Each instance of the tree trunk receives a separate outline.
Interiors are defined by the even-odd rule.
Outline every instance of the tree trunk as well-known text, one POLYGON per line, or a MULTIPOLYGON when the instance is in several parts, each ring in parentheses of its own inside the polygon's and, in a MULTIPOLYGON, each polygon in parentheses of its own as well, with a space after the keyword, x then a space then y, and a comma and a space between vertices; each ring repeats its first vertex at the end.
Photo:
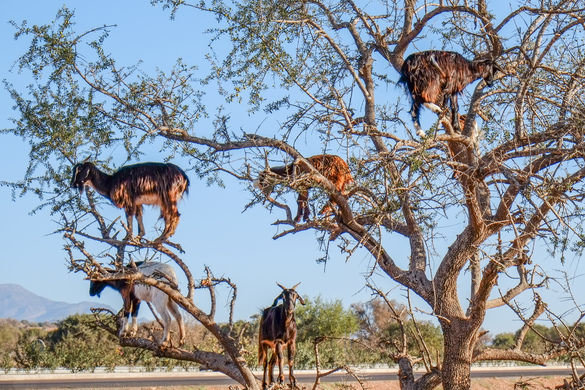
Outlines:
POLYGON ((442 371, 442 382, 444 390, 462 390, 471 388, 470 372, 472 359, 474 336, 475 332, 468 327, 466 322, 454 319, 448 322, 446 320, 441 323, 443 329, 444 339, 444 355, 442 371))

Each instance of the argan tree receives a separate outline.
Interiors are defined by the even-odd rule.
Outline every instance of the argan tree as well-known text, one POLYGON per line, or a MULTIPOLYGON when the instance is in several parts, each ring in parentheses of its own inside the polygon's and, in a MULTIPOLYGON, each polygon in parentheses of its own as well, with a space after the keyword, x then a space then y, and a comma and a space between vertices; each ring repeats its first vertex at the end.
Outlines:
POLYGON ((64 233, 72 269, 96 278, 105 277, 105 268, 138 250, 175 260, 189 279, 186 296, 162 283, 135 273, 117 275, 160 287, 217 337, 225 351, 213 352, 173 347, 162 349, 145 339, 121 339, 122 344, 154 349, 162 356, 198 361, 233 378, 252 389, 258 387, 238 348, 237 335, 221 330, 214 321, 214 309, 207 314, 192 302, 194 288, 207 288, 214 303, 214 285, 230 281, 210 278, 197 282, 182 261, 178 244, 118 240, 125 233, 122 223, 100 216, 93 193, 81 199, 66 188, 73 163, 89 155, 105 164, 120 166, 125 161, 106 161, 115 146, 124 145, 128 159, 135 159, 147 144, 164 145, 165 157, 182 155, 199 175, 215 181, 228 174, 249 185, 251 207, 262 203, 277 215, 275 238, 314 230, 351 256, 359 248, 368 251, 380 272, 421 300, 440 325, 444 337, 443 353, 419 380, 412 375, 413 356, 400 347, 393 356, 400 368, 401 388, 469 389, 471 363, 488 360, 509 360, 540 364, 568 351, 576 353, 583 344, 573 331, 584 313, 568 319, 554 314, 554 306, 540 298, 552 275, 545 275, 541 262, 561 262, 568 251, 581 252, 585 166, 583 86, 585 79, 585 10, 582 0, 530 1, 490 4, 485 1, 357 1, 285 0, 203 1, 153 0, 172 16, 214 19, 217 25, 205 36, 209 39, 209 75, 202 77, 181 61, 171 70, 149 75, 108 56, 108 26, 89 31, 75 31, 72 13, 64 8, 53 22, 44 26, 15 25, 19 39, 30 39, 30 48, 18 61, 21 70, 33 73, 36 82, 26 92, 9 86, 18 112, 12 132, 30 141, 32 148, 26 177, 14 187, 35 192, 53 210, 64 233), (469 85, 459 103, 459 113, 468 115, 464 126, 453 128, 449 110, 439 116, 426 110, 422 123, 425 137, 416 136, 408 111, 410 103, 405 92, 395 87, 405 55, 430 48, 460 52, 468 59, 494 59, 503 70, 489 89, 482 80, 469 85), (349 162, 356 183, 348 196, 341 195, 330 181, 314 169, 310 185, 318 187, 309 203, 318 211, 330 195, 337 203, 334 216, 314 214, 308 222, 294 223, 286 193, 307 185, 303 177, 292 176, 267 197, 251 184, 267 166, 307 162, 305 158, 318 153, 338 154, 349 162), (525 324, 510 350, 477 348, 487 310, 508 305, 525 324), (547 317, 566 336, 545 354, 522 351, 522 339, 537 319, 547 317), (251 116, 263 120, 243 122, 230 121, 229 103, 246 104, 251 116), (206 94, 219 93, 227 102, 225 107, 207 107, 206 94), (481 127, 481 137, 471 137, 474 120, 481 127))

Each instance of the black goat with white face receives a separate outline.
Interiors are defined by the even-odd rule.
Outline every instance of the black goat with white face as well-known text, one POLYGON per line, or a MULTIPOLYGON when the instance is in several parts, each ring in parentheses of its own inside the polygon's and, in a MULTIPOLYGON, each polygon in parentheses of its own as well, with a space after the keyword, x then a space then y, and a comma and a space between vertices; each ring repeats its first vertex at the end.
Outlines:
POLYGON ((455 128, 459 129, 458 116, 458 106, 457 97, 467 85, 478 79, 482 78, 488 86, 492 85, 495 73, 503 70, 491 59, 481 59, 470 61, 466 59, 459 53, 447 51, 430 50, 411 54, 405 60, 400 71, 401 75, 399 82, 406 85, 412 98, 411 114, 417 133, 421 137, 425 135, 420 126, 419 118, 421 105, 423 104, 440 115, 447 106, 447 100, 451 101, 451 119, 455 128))
MULTIPOLYGON (((180 338, 179 345, 183 345, 185 337, 184 323, 177 304, 165 293, 155 287, 123 279, 113 279, 111 280, 90 280, 90 287, 89 292, 90 296, 100 296, 103 291, 106 287, 110 287, 119 292, 122 296, 124 313, 122 326, 120 327, 118 336, 121 337, 125 335, 134 336, 137 332, 137 316, 141 301, 151 302, 161 318, 163 325, 163 332, 159 343, 164 346, 168 344, 170 340, 171 314, 175 319, 179 328, 180 338), (131 329, 129 329, 128 319, 131 315, 132 321, 131 329)), ((174 288, 178 288, 177 276, 173 268, 168 264, 153 262, 140 262, 135 264, 137 265, 137 270, 146 276, 155 278, 169 284, 174 288)))
POLYGON ((294 358, 296 351, 296 340, 297 328, 294 316, 295 306, 297 300, 304 305, 305 303, 301 296, 295 290, 300 283, 288 289, 277 283, 277 284, 283 291, 275 299, 272 306, 263 310, 262 316, 260 321, 259 338, 259 364, 263 366, 263 380, 262 385, 264 389, 273 382, 273 368, 275 363, 278 363, 279 371, 278 382, 282 384, 284 381, 283 366, 283 348, 287 347, 290 383, 293 388, 296 386, 296 379, 293 372, 294 358), (272 356, 268 364, 267 358, 269 347, 272 351, 272 356), (267 369, 268 367, 269 377, 268 384, 266 380, 267 369), (283 303, 277 306, 278 299, 282 299, 283 303))

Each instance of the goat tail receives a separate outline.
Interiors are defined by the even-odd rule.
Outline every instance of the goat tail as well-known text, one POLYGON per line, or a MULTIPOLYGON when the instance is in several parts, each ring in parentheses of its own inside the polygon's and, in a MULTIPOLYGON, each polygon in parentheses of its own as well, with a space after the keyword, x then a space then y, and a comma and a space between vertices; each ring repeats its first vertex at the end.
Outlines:
POLYGON ((266 359, 266 351, 263 347, 261 342, 259 342, 258 359, 258 365, 261 366, 263 365, 266 359))
POLYGON ((188 195, 189 191, 190 181, 187 175, 186 174, 181 168, 177 167, 178 170, 180 174, 183 178, 185 183, 185 187, 184 194, 188 195))
POLYGON ((263 365, 267 357, 266 354, 266 348, 263 347, 262 340, 263 340, 261 327, 260 326, 259 334, 258 353, 258 365, 261 366, 263 365))
POLYGON ((403 88, 408 91, 409 91, 408 82, 408 72, 406 68, 407 67, 404 63, 399 72, 400 77, 396 83, 396 85, 403 88))

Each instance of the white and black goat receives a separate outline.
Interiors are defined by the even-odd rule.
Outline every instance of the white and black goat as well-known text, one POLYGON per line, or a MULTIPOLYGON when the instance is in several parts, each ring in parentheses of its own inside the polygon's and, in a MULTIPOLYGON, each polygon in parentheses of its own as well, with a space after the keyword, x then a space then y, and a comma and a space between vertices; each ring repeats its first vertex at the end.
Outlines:
POLYGON ((99 193, 112 201, 114 205, 125 209, 130 237, 133 230, 133 219, 135 215, 139 225, 139 236, 143 236, 145 232, 142 217, 142 204, 158 205, 161 210, 161 216, 165 222, 164 231, 156 241, 164 241, 174 233, 178 224, 180 215, 177 207, 177 203, 184 193, 188 192, 189 180, 185 172, 174 164, 153 162, 131 165, 123 167, 111 175, 101 172, 92 162, 84 162, 73 167, 71 186, 82 192, 85 186, 89 186, 93 188, 99 193))
POLYGON ((296 379, 293 372, 294 358, 296 351, 296 342, 297 328, 294 313, 297 299, 303 306, 305 303, 301 296, 295 290, 300 283, 289 289, 277 283, 277 284, 283 291, 275 299, 272 306, 264 309, 260 320, 259 337, 259 364, 263 366, 263 378, 262 387, 264 389, 273 382, 273 368, 275 363, 278 363, 279 371, 278 381, 281 385, 284 381, 283 366, 283 348, 287 347, 288 362, 289 368, 289 379, 293 389, 296 385, 296 379), (269 347, 272 351, 272 356, 268 364, 268 351, 269 347), (266 378, 267 371, 268 366, 269 379, 267 384, 266 378), (277 306, 278 299, 282 299, 283 303, 277 306))
POLYGON ((420 109, 423 104, 440 115, 447 106, 447 99, 451 104, 451 117, 454 128, 459 129, 458 116, 458 106, 457 97, 467 85, 478 79, 482 78, 488 86, 492 85, 496 71, 503 71, 492 59, 481 59, 470 61, 466 59, 459 53, 447 51, 430 50, 411 54, 405 60, 400 71, 401 75, 399 83, 406 84, 412 100, 411 114, 418 135, 422 137, 424 133, 420 127, 420 109))
MULTIPOLYGON (((354 181, 348 165, 341 157, 334 155, 322 154, 305 158, 313 168, 331 182, 342 195, 347 195, 346 187, 354 181)), ((309 174, 309 179, 311 174, 311 168, 300 160, 290 164, 278 167, 270 167, 260 173, 256 185, 267 197, 273 191, 274 187, 279 181, 292 180, 303 175, 309 174)), ((297 214, 294 221, 299 223, 301 216, 305 222, 309 219, 310 211, 308 204, 308 200, 309 190, 314 184, 309 183, 299 187, 298 191, 297 206, 298 204, 297 214)), ((336 204, 331 196, 329 202, 321 211, 321 214, 331 211, 331 205, 336 204)))
MULTIPOLYGON (((101 292, 108 286, 118 291, 122 295, 124 313, 123 318, 123 322, 119 330, 119 336, 128 335, 132 336, 136 335, 137 329, 137 316, 141 301, 150 302, 156 310, 163 324, 163 333, 159 344, 164 346, 168 344, 170 337, 171 315, 174 317, 178 325, 180 337, 179 345, 183 345, 185 338, 185 333, 183 320, 177 304, 169 298, 167 294, 155 287, 144 284, 137 283, 124 279, 114 279, 110 280, 91 280, 89 292, 90 296, 100 296, 101 292), (131 328, 129 331, 128 317, 132 315, 132 323, 131 328)), ((158 279, 165 283, 169 284, 175 288, 178 288, 177 278, 174 269, 168 264, 153 262, 139 262, 137 265, 137 271, 148 277, 158 279)))

